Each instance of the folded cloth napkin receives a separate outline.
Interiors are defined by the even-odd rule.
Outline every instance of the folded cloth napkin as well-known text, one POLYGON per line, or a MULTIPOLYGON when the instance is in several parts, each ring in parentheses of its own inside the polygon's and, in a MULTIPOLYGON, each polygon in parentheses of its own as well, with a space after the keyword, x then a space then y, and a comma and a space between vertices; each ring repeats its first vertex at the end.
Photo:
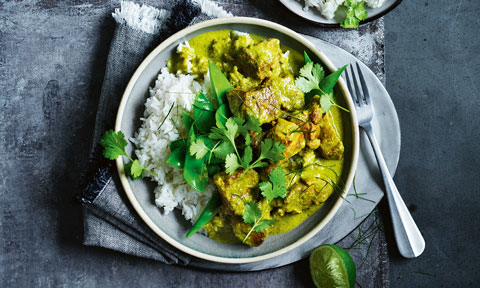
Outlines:
POLYGON ((113 169, 112 161, 107 160, 102 157, 98 143, 103 133, 114 126, 115 114, 118 108, 124 89, 135 70, 151 50, 163 40, 172 34, 185 27, 211 18, 228 17, 233 16, 209 0, 184 0, 179 2, 169 11, 154 8, 146 5, 141 6, 132 2, 121 2, 121 8, 114 11, 113 17, 117 23, 108 57, 106 71, 99 101, 93 138, 91 162, 86 177, 90 181, 77 197, 84 205, 84 245, 99 246, 129 254, 153 259, 166 263, 188 264, 190 260, 189 256, 177 250, 162 240, 148 227, 136 215, 123 192, 119 179, 113 169))

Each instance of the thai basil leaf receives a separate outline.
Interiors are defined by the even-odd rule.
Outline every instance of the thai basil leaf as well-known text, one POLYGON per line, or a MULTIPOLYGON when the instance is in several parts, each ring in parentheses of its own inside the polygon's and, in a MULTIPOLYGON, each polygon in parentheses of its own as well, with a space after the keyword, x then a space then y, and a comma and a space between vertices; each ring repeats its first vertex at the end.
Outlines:
POLYGON ((339 78, 348 65, 346 65, 342 67, 321 80, 319 84, 320 89, 325 93, 317 94, 319 95, 326 94, 330 93, 333 89, 339 78))
POLYGON ((305 50, 304 53, 304 60, 305 64, 310 63, 308 62, 312 62, 312 61, 306 52, 305 50))

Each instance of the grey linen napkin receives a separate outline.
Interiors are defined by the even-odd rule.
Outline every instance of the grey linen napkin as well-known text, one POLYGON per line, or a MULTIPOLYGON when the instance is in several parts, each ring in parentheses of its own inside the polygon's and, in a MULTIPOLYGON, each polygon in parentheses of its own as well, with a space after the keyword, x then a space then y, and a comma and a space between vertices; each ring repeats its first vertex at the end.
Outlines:
MULTIPOLYGON (((210 18, 195 1, 186 1, 181 1, 169 11, 161 10, 146 6, 140 6, 131 2, 121 2, 122 7, 116 11, 113 15, 117 23, 108 57, 106 70, 98 107, 92 144, 92 159, 86 177, 90 181, 77 198, 83 203, 84 211, 84 245, 97 246, 103 247, 129 254, 153 259, 169 264, 174 263, 184 265, 190 263, 190 257, 174 248, 158 237, 135 213, 124 193, 111 161, 105 160, 101 155, 98 143, 103 133, 114 126, 115 115, 124 90, 135 70, 151 50, 168 36, 185 27, 210 18)), ((218 10, 213 16, 229 16, 224 10, 218 10)))

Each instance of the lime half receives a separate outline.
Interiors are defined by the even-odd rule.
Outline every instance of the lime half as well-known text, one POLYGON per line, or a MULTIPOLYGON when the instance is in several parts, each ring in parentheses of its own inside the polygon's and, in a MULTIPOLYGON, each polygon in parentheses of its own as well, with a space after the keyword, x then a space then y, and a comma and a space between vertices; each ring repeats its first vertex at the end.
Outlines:
POLYGON ((352 258, 344 249, 338 246, 329 244, 325 244, 314 249, 310 256, 310 271, 314 284, 319 288, 328 288, 339 287, 344 288, 354 287, 356 278, 356 268, 352 258))

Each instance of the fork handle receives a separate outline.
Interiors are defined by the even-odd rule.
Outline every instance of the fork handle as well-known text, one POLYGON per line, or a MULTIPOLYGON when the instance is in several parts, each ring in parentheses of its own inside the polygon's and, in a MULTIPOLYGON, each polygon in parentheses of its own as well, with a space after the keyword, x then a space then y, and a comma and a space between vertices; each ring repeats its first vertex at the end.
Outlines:
POLYGON ((398 248, 401 255, 407 258, 415 258, 423 253, 425 246, 425 242, 423 237, 414 221, 399 192, 393 180, 385 162, 384 158, 372 129, 371 124, 363 128, 367 135, 372 145, 384 182, 392 220, 394 233, 398 248))

